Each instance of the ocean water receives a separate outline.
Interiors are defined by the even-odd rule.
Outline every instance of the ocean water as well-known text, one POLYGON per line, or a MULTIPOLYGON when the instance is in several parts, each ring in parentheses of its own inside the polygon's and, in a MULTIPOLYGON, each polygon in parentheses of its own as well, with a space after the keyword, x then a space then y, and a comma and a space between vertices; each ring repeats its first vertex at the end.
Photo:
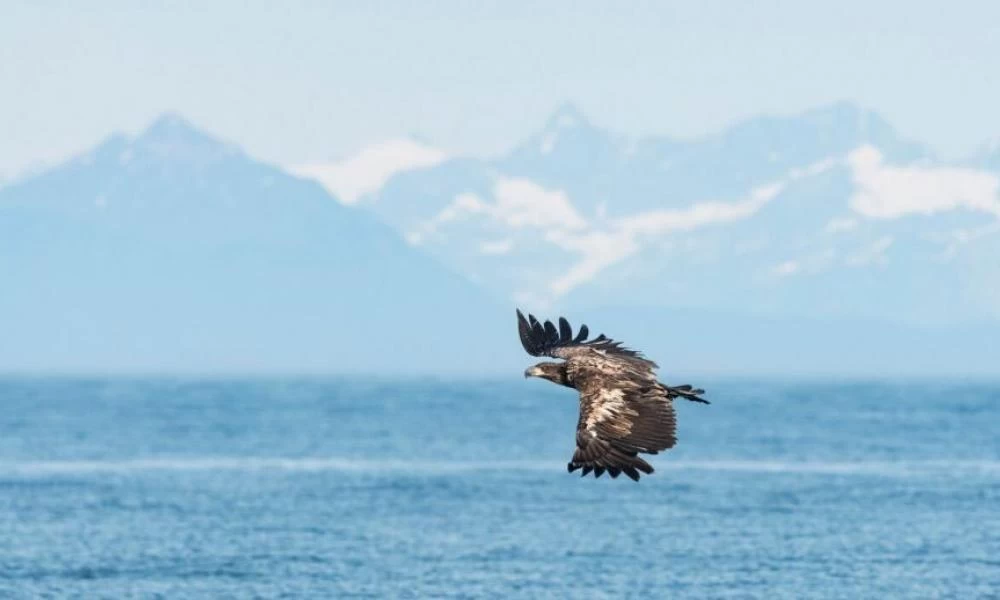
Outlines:
POLYGON ((508 381, 222 380, 132 380, 8 379, 0 382, 0 598, 994 598, 1000 596, 1000 384, 907 382, 810 383, 691 380, 707 389, 712 406, 679 403, 679 445, 650 459, 657 472, 641 481, 581 478, 564 470, 573 449, 577 402, 573 392, 517 374, 508 381))

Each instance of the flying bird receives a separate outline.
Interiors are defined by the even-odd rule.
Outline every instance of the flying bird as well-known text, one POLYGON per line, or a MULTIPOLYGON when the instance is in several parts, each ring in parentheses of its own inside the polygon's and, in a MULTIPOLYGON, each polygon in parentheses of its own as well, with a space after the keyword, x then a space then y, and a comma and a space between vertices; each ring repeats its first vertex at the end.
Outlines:
POLYGON ((638 454, 654 455, 676 444, 676 415, 672 400, 679 398, 710 405, 702 396, 706 392, 688 385, 672 387, 659 382, 654 372, 658 365, 643 355, 602 334, 590 340, 588 327, 582 324, 576 336, 565 318, 558 318, 558 327, 550 321, 541 322, 529 313, 527 318, 517 309, 519 337, 525 350, 531 356, 557 358, 563 362, 540 362, 525 370, 524 376, 541 378, 579 391, 579 416, 576 432, 576 449, 566 469, 571 473, 580 468, 583 477, 593 472, 596 479, 606 471, 613 479, 622 473, 639 482, 640 472, 651 475, 655 469, 638 454))

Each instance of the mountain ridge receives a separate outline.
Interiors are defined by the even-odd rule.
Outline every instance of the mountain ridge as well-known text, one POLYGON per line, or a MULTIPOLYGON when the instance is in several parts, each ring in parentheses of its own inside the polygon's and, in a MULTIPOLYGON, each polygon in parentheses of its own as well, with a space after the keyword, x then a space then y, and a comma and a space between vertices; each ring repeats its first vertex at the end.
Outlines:
POLYGON ((514 359, 515 351, 497 343, 511 332, 500 324, 505 305, 411 246, 372 215, 343 206, 311 180, 291 176, 276 167, 253 160, 236 147, 202 132, 186 121, 169 114, 133 138, 113 134, 88 151, 42 173, 0 189, 0 278, 7 291, 0 296, 0 371, 127 371, 270 370, 354 372, 380 365, 389 373, 467 371, 514 359), (455 363, 452 342, 438 335, 437 314, 445 304, 455 321, 477 323, 483 340, 493 340, 484 353, 455 363))
POLYGON ((731 144, 725 133, 701 142, 653 138, 639 142, 604 132, 571 104, 555 112, 529 140, 493 160, 449 155, 416 144, 381 153, 392 164, 367 163, 360 194, 345 207, 313 177, 260 162, 174 113, 164 114, 137 136, 112 135, 64 163, 0 187, 0 281, 15 292, 0 295, 0 371, 49 372, 480 374, 519 372, 526 360, 514 336, 513 306, 550 317, 559 314, 635 344, 665 365, 664 372, 855 375, 944 373, 989 375, 1000 328, 1000 275, 992 258, 1000 255, 992 147, 966 162, 945 164, 871 117, 865 138, 860 109, 818 111, 806 137, 771 135, 767 118, 745 126, 731 144), (578 126, 597 146, 574 142, 561 149, 578 126), (546 126, 563 136, 542 153, 546 126), (855 129, 827 136, 813 134, 850 122, 855 129), (792 150, 762 156, 770 142, 792 150))
POLYGON ((973 320, 1000 316, 1000 305, 985 297, 956 297, 953 291, 976 288, 973 271, 989 270, 988 265, 966 266, 972 247, 976 256, 991 256, 992 228, 1000 213, 996 174, 971 161, 941 162, 926 146, 903 137, 879 114, 844 101, 789 116, 767 116, 745 120, 712 135, 686 140, 653 136, 629 139, 598 128, 572 104, 560 106, 537 130, 507 153, 492 159, 452 158, 434 166, 397 173, 360 205, 378 215, 414 244, 430 248, 434 256, 507 298, 542 307, 588 309, 595 300, 623 289, 643 302, 691 292, 691 299, 743 298, 752 309, 805 310, 816 302, 807 285, 794 285, 808 274, 825 273, 826 282, 815 284, 822 293, 835 294, 846 288, 843 317, 863 316, 877 308, 864 297, 892 299, 906 309, 879 309, 885 319, 901 317, 919 324, 938 315, 973 320), (851 297, 850 290, 861 275, 874 280, 863 296, 851 297), (899 296, 899 289, 921 280, 909 298, 899 296), (930 269, 940 285, 919 274, 930 269), (883 273, 893 285, 877 285, 883 273))

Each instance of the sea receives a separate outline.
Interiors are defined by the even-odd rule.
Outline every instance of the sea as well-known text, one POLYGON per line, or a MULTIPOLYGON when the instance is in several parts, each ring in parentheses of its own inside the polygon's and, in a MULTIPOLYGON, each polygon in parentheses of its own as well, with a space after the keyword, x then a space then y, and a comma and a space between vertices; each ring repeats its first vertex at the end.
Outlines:
POLYGON ((1000 598, 1000 383, 979 381, 668 380, 705 387, 710 406, 678 401, 679 441, 674 449, 648 458, 657 471, 638 482, 566 473, 573 447, 578 405, 575 392, 517 374, 508 380, 317 378, 7 378, 0 380, 0 598, 921 598, 1000 598))

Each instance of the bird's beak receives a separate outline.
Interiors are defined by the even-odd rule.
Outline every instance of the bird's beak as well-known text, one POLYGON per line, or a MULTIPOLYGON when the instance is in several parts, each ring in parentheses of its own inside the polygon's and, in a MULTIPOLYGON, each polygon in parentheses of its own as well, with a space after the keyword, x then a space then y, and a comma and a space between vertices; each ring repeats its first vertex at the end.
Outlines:
POLYGON ((524 377, 526 378, 538 376, 541 374, 541 370, 537 367, 530 367, 524 371, 524 377))

